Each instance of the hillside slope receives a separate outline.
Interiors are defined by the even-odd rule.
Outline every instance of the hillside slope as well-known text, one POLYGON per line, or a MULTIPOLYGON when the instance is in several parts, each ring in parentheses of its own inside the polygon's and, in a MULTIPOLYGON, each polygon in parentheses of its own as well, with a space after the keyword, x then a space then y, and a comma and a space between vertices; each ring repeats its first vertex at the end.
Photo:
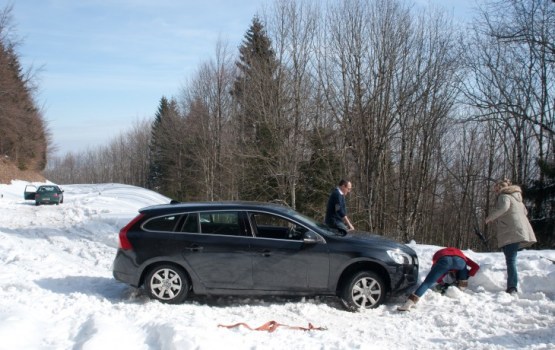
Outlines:
POLYGON ((8 159, 4 157, 5 158, 0 159, 0 184, 10 184, 12 180, 17 180, 15 179, 23 180, 31 182, 44 182, 45 180, 44 176, 38 172, 29 170, 21 170, 12 162, 8 159))

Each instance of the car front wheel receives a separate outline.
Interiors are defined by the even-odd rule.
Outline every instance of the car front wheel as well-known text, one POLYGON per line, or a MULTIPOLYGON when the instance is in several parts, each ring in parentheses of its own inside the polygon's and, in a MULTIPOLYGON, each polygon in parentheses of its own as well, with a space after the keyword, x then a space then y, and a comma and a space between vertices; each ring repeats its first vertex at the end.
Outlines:
POLYGON ((350 311, 362 311, 362 310, 375 308, 382 304, 385 298, 386 290, 383 280, 379 275, 371 271, 362 271, 354 274, 347 281, 341 290, 340 297, 345 308, 350 311))
POLYGON ((160 265, 150 270, 146 277, 146 293, 152 298, 165 303, 174 304, 183 302, 187 296, 189 288, 189 283, 187 278, 182 269, 173 265, 160 265))

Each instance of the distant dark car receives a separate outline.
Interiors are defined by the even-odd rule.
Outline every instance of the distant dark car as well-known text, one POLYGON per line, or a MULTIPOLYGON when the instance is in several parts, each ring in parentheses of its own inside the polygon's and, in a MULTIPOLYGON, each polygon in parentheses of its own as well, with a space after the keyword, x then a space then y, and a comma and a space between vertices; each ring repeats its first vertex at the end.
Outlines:
POLYGON ((179 303, 184 301, 190 292, 200 295, 325 295, 338 296, 347 309, 353 311, 374 308, 383 303, 387 295, 400 294, 416 285, 418 274, 418 261, 416 253, 408 246, 374 235, 354 235, 341 236, 326 226, 304 216, 287 207, 275 204, 243 202, 211 202, 158 205, 140 209, 139 215, 120 230, 119 237, 120 244, 112 267, 115 279, 135 287, 143 286, 150 297, 166 303, 179 303))
POLYGON ((24 198, 27 200, 32 200, 34 199, 37 206, 41 204, 57 204, 63 203, 63 190, 56 185, 42 185, 37 188, 33 185, 27 185, 24 192, 24 198))

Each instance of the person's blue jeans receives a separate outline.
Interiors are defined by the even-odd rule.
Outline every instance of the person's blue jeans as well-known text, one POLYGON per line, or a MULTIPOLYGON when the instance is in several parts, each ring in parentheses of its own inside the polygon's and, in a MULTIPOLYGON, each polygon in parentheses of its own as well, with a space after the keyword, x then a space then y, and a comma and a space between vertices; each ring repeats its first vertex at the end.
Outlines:
POLYGON ((517 288, 518 280, 518 276, 516 263, 518 248, 519 250, 520 243, 517 242, 503 246, 503 252, 505 256, 506 263, 507 269, 507 289, 512 288, 517 288))
POLYGON ((453 270, 457 270, 457 280, 468 280, 468 272, 465 260, 460 257, 456 256, 444 256, 437 261, 432 267, 430 271, 421 285, 417 289, 414 294, 420 297, 432 286, 436 283, 438 279, 449 271, 453 270))

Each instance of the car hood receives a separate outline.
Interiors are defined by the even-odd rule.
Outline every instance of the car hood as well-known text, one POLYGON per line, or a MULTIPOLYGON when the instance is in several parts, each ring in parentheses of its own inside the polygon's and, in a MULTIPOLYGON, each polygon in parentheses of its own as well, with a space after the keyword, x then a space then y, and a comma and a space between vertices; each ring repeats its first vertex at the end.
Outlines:
POLYGON ((364 232, 351 232, 346 236, 342 237, 342 240, 346 240, 354 243, 361 246, 367 246, 374 247, 378 245, 385 248, 390 247, 388 248, 395 249, 400 248, 406 252, 410 252, 411 254, 415 254, 414 250, 404 244, 398 242, 392 239, 375 234, 364 232))

